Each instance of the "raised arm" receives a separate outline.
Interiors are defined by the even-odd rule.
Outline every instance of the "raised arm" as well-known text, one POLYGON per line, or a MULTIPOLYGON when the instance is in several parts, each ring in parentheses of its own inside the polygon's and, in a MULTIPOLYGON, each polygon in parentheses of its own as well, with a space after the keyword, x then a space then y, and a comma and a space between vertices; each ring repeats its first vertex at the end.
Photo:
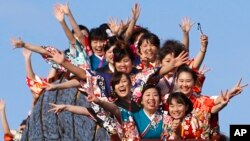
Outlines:
POLYGON ((65 7, 64 9, 65 6, 61 4, 57 4, 56 6, 55 4, 54 10, 54 14, 56 18, 61 25, 67 37, 71 44, 75 44, 75 39, 72 33, 66 23, 64 17, 65 11, 64 13, 65 9, 64 11, 65 7))
POLYGON ((32 52, 29 50, 25 48, 23 48, 23 52, 22 53, 24 57, 25 63, 26 72, 26 76, 31 79, 35 79, 35 73, 33 71, 31 62, 31 58, 32 52))
MULTIPOLYGON (((63 10, 66 16, 67 16, 70 23, 79 41, 85 41, 84 40, 84 35, 81 31, 79 27, 79 26, 74 18, 72 13, 69 7, 69 2, 67 2, 67 4, 63 6, 63 10)), ((85 44, 84 42, 80 42, 83 44, 81 45, 85 45, 85 44)))
POLYGON ((71 105, 59 104, 49 103, 52 108, 48 111, 51 112, 53 112, 57 114, 58 114, 63 111, 67 111, 71 112, 75 114, 85 115, 86 116, 90 116, 90 114, 87 109, 87 108, 80 106, 71 105))
POLYGON ((35 45, 25 42, 20 38, 19 39, 13 38, 12 37, 11 42, 13 47, 16 48, 25 48, 37 53, 41 54, 42 55, 49 56, 52 54, 49 52, 45 49, 40 46, 35 45))
POLYGON ((205 57, 208 44, 208 36, 207 36, 203 34, 203 35, 200 36, 201 47, 197 55, 194 60, 193 66, 191 67, 198 69, 199 69, 205 57))
POLYGON ((137 20, 138 20, 140 13, 140 6, 137 2, 132 9, 132 17, 130 21, 129 25, 126 31, 124 36, 124 40, 127 41, 129 40, 133 32, 133 29, 135 25, 137 20))
POLYGON ((53 52, 50 58, 48 59, 52 60, 58 64, 59 64, 65 68, 69 71, 77 76, 81 79, 85 80, 86 78, 86 74, 85 70, 84 70, 80 68, 75 66, 69 62, 70 61, 65 60, 64 53, 56 50, 54 51, 53 52))
POLYGON ((159 75, 163 76, 173 69, 178 67, 182 65, 183 64, 187 63, 188 61, 188 52, 182 51, 180 54, 169 63, 167 64, 169 65, 162 66, 159 72, 159 75))
POLYGON ((189 50, 189 32, 194 24, 194 22, 192 22, 190 18, 186 17, 182 18, 182 20, 181 24, 178 25, 181 27, 181 28, 183 32, 183 38, 182 42, 185 46, 188 52, 189 50))
POLYGON ((212 109, 212 113, 216 113, 223 109, 227 104, 230 100, 232 98, 237 95, 238 95, 242 92, 244 87, 248 86, 248 84, 247 84, 242 85, 241 83, 242 79, 240 79, 238 83, 232 88, 231 89, 230 91, 222 92, 221 93, 220 97, 219 95, 218 97, 215 101, 215 105, 212 109))
POLYGON ((93 94, 89 94, 88 97, 88 101, 93 102, 97 104, 105 110, 109 112, 114 115, 116 115, 114 116, 118 119, 121 119, 120 111, 118 106, 113 103, 101 100, 93 94))
POLYGON ((80 82, 76 79, 72 79, 70 80, 62 83, 56 84, 48 83, 46 87, 45 85, 46 90, 50 91, 51 90, 68 89, 66 88, 79 87, 80 86, 80 82))
POLYGON ((5 109, 5 101, 1 99, 0 100, 0 116, 3 129, 4 130, 4 134, 11 134, 7 119, 5 109))

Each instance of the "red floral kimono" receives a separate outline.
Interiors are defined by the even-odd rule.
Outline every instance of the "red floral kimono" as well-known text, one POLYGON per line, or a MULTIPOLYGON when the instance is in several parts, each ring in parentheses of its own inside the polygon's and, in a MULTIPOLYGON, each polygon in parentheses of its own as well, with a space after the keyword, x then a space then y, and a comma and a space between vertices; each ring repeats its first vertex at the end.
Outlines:
POLYGON ((210 119, 211 121, 211 110, 214 105, 214 100, 207 96, 193 94, 188 98, 192 101, 193 105, 193 110, 191 114, 191 115, 185 117, 182 123, 182 128, 181 137, 184 139, 209 139, 210 137, 211 129, 210 125, 211 125, 210 119))

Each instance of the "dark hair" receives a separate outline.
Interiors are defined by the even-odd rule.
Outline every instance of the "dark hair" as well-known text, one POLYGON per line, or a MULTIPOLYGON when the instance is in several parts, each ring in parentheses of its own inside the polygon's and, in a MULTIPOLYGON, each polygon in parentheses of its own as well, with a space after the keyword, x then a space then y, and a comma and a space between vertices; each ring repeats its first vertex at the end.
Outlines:
MULTIPOLYGON (((89 30, 86 26, 82 25, 78 25, 81 31, 82 30, 86 30, 89 35, 89 30)), ((72 28, 72 31, 71 31, 74 35, 75 32, 72 28)))
POLYGON ((115 45, 118 40, 117 39, 115 36, 111 36, 113 37, 108 37, 107 43, 104 45, 104 50, 105 52, 111 48, 111 47, 115 45))
POLYGON ((133 32, 129 40, 129 43, 132 44, 135 42, 137 37, 142 33, 149 33, 150 31, 146 28, 141 26, 135 25, 133 29, 133 32))
POLYGON ((151 88, 157 89, 156 90, 158 94, 160 99, 159 99, 161 103, 161 91, 160 87, 156 86, 158 85, 152 84, 144 84, 141 94, 142 94, 140 98, 139 99, 138 103, 140 106, 140 104, 142 100, 143 94, 144 96, 145 91, 151 88))
POLYGON ((180 41, 176 40, 169 40, 165 41, 165 42, 161 48, 158 53, 159 59, 161 62, 165 57, 167 55, 173 53, 175 58, 176 57, 183 51, 186 51, 185 47, 180 41))
POLYGON ((139 46, 141 46, 143 41, 146 40, 146 41, 151 43, 152 44, 157 47, 158 50, 160 47, 160 41, 157 35, 156 35, 152 33, 144 33, 139 40, 138 44, 137 48, 138 46, 139 53, 141 53, 141 47, 139 46))
POLYGON ((198 78, 198 77, 195 71, 194 71, 186 64, 184 64, 179 67, 178 68, 176 74, 177 80, 179 77, 180 73, 185 72, 190 73, 194 81, 195 84, 197 80, 198 78))
POLYGON ((111 93, 111 97, 114 97, 112 98, 116 97, 117 98, 116 94, 115 93, 115 85, 119 84, 120 81, 123 75, 125 75, 131 86, 132 83, 129 75, 125 73, 121 72, 115 72, 112 76, 110 84, 111 84, 111 90, 112 88, 111 93))
POLYGON ((105 32, 100 28, 92 28, 90 31, 89 38, 89 42, 90 44, 92 40, 107 40, 107 36, 105 32))
POLYGON ((133 52, 130 47, 129 45, 124 42, 117 42, 116 46, 113 51, 114 55, 114 63, 119 62, 126 56, 127 56, 131 59, 132 63, 134 60, 134 56, 133 52))
POLYGON ((185 105, 186 108, 187 106, 187 111, 185 112, 185 116, 186 115, 192 112, 193 108, 193 104, 189 98, 184 94, 181 92, 175 92, 173 93, 172 93, 168 96, 167 100, 167 104, 170 105, 172 104, 172 100, 175 99, 177 103, 185 105))

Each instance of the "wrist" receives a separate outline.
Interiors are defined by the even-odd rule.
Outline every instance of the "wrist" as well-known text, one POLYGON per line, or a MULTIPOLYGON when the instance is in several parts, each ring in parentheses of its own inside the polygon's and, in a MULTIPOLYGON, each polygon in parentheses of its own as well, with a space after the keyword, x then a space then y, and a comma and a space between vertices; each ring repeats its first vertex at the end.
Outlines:
POLYGON ((206 53, 206 49, 204 49, 200 48, 200 52, 202 53, 206 53))
POLYGON ((24 44, 26 43, 21 40, 20 46, 23 47, 25 47, 26 44, 24 44))

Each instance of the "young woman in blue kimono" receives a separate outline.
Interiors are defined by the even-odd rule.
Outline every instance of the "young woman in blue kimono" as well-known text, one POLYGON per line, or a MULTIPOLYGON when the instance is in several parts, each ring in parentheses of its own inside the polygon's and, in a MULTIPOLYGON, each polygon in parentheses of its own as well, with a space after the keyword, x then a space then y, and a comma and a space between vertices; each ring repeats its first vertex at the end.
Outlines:
POLYGON ((131 82, 127 74, 123 73, 119 73, 120 75, 120 81, 113 81, 115 84, 112 83, 112 88, 114 88, 114 95, 116 95, 117 99, 114 103, 108 102, 101 100, 94 95, 89 95, 88 99, 93 102, 94 102, 113 114, 114 114, 117 119, 121 124, 121 130, 122 134, 121 139, 130 140, 149 139, 160 139, 161 137, 163 120, 161 112, 158 112, 160 101, 160 92, 159 88, 154 85, 145 85, 144 89, 143 89, 141 98, 138 102, 142 105, 140 109, 134 109, 135 106, 131 100, 131 82), (123 105, 126 105, 127 107, 121 105, 123 100, 123 105))

